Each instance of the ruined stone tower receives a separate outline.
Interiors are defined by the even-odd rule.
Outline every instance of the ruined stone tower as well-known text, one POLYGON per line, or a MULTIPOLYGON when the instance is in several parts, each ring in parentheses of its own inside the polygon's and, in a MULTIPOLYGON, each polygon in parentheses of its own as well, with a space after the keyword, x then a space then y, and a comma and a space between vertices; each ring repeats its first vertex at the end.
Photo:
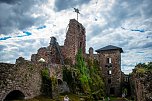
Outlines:
POLYGON ((46 63, 51 64, 63 64, 62 53, 61 55, 60 47, 58 43, 56 38, 54 37, 49 37, 51 38, 50 43, 48 47, 43 47, 39 49, 38 50, 37 54, 32 54, 31 59, 31 61, 36 62, 38 62, 43 59, 46 63))
POLYGON ((72 64, 75 64, 75 57, 79 49, 83 49, 82 50, 83 55, 85 55, 86 39, 85 33, 85 29, 82 24, 75 20, 76 19, 71 19, 69 23, 69 27, 68 30, 66 34, 66 38, 64 44, 64 58, 70 60, 71 60, 72 64))
POLYGON ((64 64, 62 62, 62 60, 63 62, 62 57, 59 45, 56 38, 54 37, 49 37, 51 38, 50 43, 50 44, 47 48, 47 50, 49 61, 48 63, 52 64, 50 63, 55 64, 64 64))
POLYGON ((111 45, 104 47, 97 50, 95 51, 97 52, 99 57, 100 67, 101 67, 104 80, 105 81, 106 93, 108 96, 111 95, 119 96, 121 93, 121 53, 123 52, 122 48, 121 48, 114 46, 111 45))
POLYGON ((81 49, 84 56, 85 56, 86 39, 85 33, 85 29, 82 24, 77 21, 78 20, 72 19, 71 19, 68 26, 69 27, 66 34, 66 38, 64 42, 64 46, 60 46, 57 41, 55 37, 51 37, 50 43, 48 47, 43 47, 39 49, 37 54, 32 54, 31 59, 31 61, 36 62, 38 62, 40 60, 44 60, 46 63, 51 64, 62 64, 63 66, 64 62, 64 61, 68 60, 69 64, 75 64, 76 56, 77 53, 79 49, 81 49))

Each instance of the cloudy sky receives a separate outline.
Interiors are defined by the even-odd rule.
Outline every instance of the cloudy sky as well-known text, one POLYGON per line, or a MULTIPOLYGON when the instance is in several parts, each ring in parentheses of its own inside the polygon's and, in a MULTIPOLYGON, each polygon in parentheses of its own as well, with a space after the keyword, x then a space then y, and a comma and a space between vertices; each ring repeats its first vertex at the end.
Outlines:
POLYGON ((122 54, 122 71, 128 74, 132 70, 137 63, 143 62, 147 62, 152 61, 152 6, 151 8, 152 2, 151 0, 0 0, 0 62, 15 63, 15 59, 21 56, 26 59, 30 60, 31 54, 36 53, 40 47, 44 47, 49 45, 50 37, 54 35, 57 39, 60 45, 63 45, 67 29, 68 24, 70 19, 76 18, 76 14, 73 9, 74 7, 79 9, 81 14, 79 16, 79 22, 83 24, 86 29, 86 37, 87 51, 89 47, 93 47, 95 50, 110 44, 115 46, 122 47, 124 51, 122 54))

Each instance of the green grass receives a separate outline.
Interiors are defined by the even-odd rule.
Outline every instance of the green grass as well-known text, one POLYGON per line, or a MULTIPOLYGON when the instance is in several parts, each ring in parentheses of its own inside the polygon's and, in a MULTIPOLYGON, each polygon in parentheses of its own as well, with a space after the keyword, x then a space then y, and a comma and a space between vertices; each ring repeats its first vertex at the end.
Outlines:
MULTIPOLYGON (((119 97, 112 97, 114 96, 110 97, 110 101, 130 101, 128 99, 119 97)), ((108 101, 107 97, 105 101, 108 101)))
MULTIPOLYGON (((43 96, 39 96, 32 99, 24 100, 13 100, 16 101, 56 101, 56 100, 43 96)), ((70 101, 80 101, 80 99, 77 95, 73 94, 67 94, 70 99, 70 101)), ((63 101, 63 99, 65 95, 60 95, 59 98, 60 101, 63 101)))
MULTIPOLYGON (((13 100, 16 101, 56 101, 58 100, 51 99, 43 96, 39 96, 32 99, 24 100, 13 100)), ((72 94, 67 94, 70 99, 70 101, 80 101, 80 97, 78 95, 72 94)), ((125 98, 117 97, 116 97, 110 97, 110 101, 130 101, 126 99, 125 98)), ((63 101, 63 99, 65 95, 65 94, 59 96, 59 101, 63 101)), ((106 101, 108 101, 106 97, 105 100, 106 101)), ((101 99, 101 101, 102 101, 102 100, 101 99)))
MULTIPOLYGON (((80 101, 80 97, 79 99, 78 95, 72 94, 67 94, 70 100, 71 101, 80 101)), ((64 95, 63 95, 61 96, 60 97, 60 101, 63 101, 64 95)))

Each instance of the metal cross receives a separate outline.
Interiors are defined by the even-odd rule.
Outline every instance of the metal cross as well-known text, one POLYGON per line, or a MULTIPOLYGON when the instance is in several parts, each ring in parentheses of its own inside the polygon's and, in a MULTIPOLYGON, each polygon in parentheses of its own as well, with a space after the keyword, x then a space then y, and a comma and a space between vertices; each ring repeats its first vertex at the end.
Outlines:
POLYGON ((79 9, 78 8, 74 8, 74 12, 78 13, 77 14, 77 22, 78 20, 78 14, 80 14, 79 9))

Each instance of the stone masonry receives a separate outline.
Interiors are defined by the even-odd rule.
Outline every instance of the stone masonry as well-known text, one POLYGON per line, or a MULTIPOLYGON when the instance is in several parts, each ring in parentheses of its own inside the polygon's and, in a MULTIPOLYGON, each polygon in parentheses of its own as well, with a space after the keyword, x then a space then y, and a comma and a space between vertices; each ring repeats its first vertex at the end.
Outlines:
POLYGON ((137 69, 134 69, 131 75, 130 82, 132 86, 131 92, 133 97, 134 97, 136 101, 152 101, 152 71, 150 71, 143 73, 139 73, 135 70, 137 69))
POLYGON ((55 37, 51 37, 50 45, 47 47, 40 48, 37 53, 38 54, 33 54, 31 57, 31 61, 38 62, 42 57, 45 61, 46 62, 50 64, 62 64, 63 62, 63 60, 71 60, 67 62, 72 62, 69 64, 75 64, 75 57, 79 49, 82 49, 83 55, 85 55, 86 39, 85 33, 85 29, 82 24, 81 24, 77 21, 75 19, 71 19, 69 23, 69 27, 67 32, 66 34, 66 38, 64 42, 64 46, 59 46, 57 42, 55 37))
POLYGON ((32 98, 41 94, 40 90, 41 88, 41 71, 41 67, 40 65, 36 65, 29 61, 25 60, 23 59, 25 58, 19 57, 21 58, 17 59, 16 64, 12 64, 2 63, 0 65, 1 69, 0 67, 0 101, 3 101, 7 96, 10 93, 17 90, 23 93, 24 95, 24 99, 32 98))
POLYGON ((105 81, 107 93, 107 95, 111 95, 110 94, 118 96, 121 92, 121 61, 121 55, 122 49, 114 46, 117 49, 100 50, 100 49, 95 51, 99 54, 93 54, 93 48, 89 48, 89 54, 85 53, 86 44, 86 40, 85 29, 81 23, 74 19, 71 19, 69 23, 69 27, 66 34, 66 38, 64 42, 64 46, 60 46, 57 41, 55 37, 51 37, 51 39, 50 43, 48 47, 43 47, 39 49, 38 50, 36 54, 32 54, 31 59, 31 61, 24 60, 24 58, 18 58, 15 65, 2 63, 0 65, 0 75, 1 73, 0 78, 0 100, 4 100, 9 93, 15 90, 17 90, 23 93, 26 99, 27 98, 31 98, 41 94, 40 90, 41 88, 41 77, 40 72, 43 67, 48 67, 50 70, 50 76, 56 75, 57 79, 62 82, 62 66, 66 64, 65 63, 68 59, 69 64, 75 65, 76 61, 76 55, 79 49, 81 49, 83 54, 85 58, 95 59, 99 61, 100 62, 100 66, 102 70, 103 77, 105 81), (42 63, 40 65, 40 62, 44 62, 42 63))
POLYGON ((72 64, 75 64, 75 57, 79 49, 83 49, 82 50, 83 55, 85 55, 86 39, 85 33, 85 29, 82 24, 81 24, 77 21, 75 19, 71 19, 69 23, 69 27, 67 32, 66 37, 64 44, 64 54, 63 52, 65 59, 71 60, 72 64))
POLYGON ((114 46, 111 45, 104 47, 98 50, 95 51, 98 52, 100 66, 102 70, 102 74, 105 82, 106 92, 106 93, 109 97, 111 95, 120 96, 121 94, 121 52, 123 52, 121 48, 114 46))
POLYGON ((32 61, 36 63, 40 61, 41 59, 45 60, 42 62, 45 62, 51 65, 56 64, 62 64, 61 59, 62 58, 61 55, 60 48, 55 37, 51 37, 51 39, 50 43, 48 47, 43 47, 39 49, 38 50, 37 54, 32 54, 31 58, 31 62, 32 61))

